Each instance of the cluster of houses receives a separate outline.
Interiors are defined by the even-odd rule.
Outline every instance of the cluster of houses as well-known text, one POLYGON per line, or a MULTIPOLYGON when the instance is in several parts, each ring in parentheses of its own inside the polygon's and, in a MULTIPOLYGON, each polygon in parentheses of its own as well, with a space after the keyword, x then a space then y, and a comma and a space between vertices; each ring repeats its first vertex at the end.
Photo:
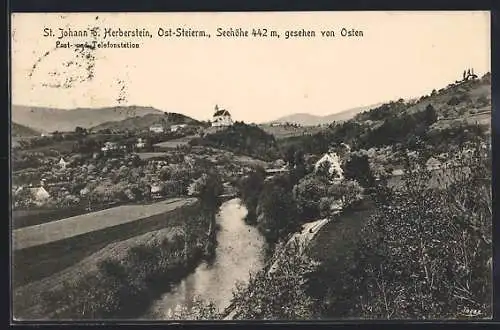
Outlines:
MULTIPOLYGON (((160 134, 165 133, 166 130, 164 125, 160 124, 155 124, 149 127, 149 131, 152 133, 160 134)), ((181 130, 182 129, 187 127, 187 124, 174 124, 176 125, 171 125, 169 129, 170 132, 177 132, 181 130)))
MULTIPOLYGON (((211 121, 211 126, 216 128, 225 127, 229 127, 234 123, 230 113, 228 110, 221 108, 217 105, 215 105, 214 112, 211 121)), ((158 123, 149 127, 149 132, 159 134, 166 133, 167 129, 165 125, 158 123)), ((171 132, 178 132, 187 127, 187 124, 173 124, 175 125, 170 125, 168 130, 171 132)))

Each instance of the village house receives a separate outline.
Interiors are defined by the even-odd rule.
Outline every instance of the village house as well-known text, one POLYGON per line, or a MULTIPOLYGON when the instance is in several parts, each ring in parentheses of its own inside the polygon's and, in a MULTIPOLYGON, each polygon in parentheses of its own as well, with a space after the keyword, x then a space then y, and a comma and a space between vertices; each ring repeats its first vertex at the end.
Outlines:
POLYGON ((164 129, 163 125, 159 124, 155 124, 149 127, 150 132, 155 133, 164 133, 164 129))
POLYGON ((63 169, 65 169, 68 163, 69 162, 67 162, 61 157, 59 162, 58 163, 59 166, 63 169))
POLYGON ((172 133, 173 132, 176 132, 188 126, 186 125, 188 124, 178 124, 176 125, 171 125, 170 129, 172 133))
POLYGON ((137 142, 135 146, 137 149, 141 149, 145 147, 145 140, 141 138, 138 138, 137 142))
POLYGON ((164 194, 165 187, 163 184, 159 183, 154 183, 150 185, 150 188, 151 196, 156 199, 161 198, 164 194))
POLYGON ((442 164, 441 163, 440 161, 433 157, 431 157, 427 160, 426 165, 427 169, 431 171, 435 170, 439 170, 440 169, 442 164))
POLYGON ((15 195, 18 196, 23 193, 27 193, 27 198, 30 199, 25 202, 31 202, 35 204, 36 205, 40 206, 46 203, 51 196, 50 195, 47 191, 44 186, 45 184, 44 180, 41 180, 40 185, 39 187, 32 187, 31 183, 29 187, 20 187, 15 191, 15 195))
POLYGON ((271 122, 271 127, 278 127, 285 126, 285 124, 280 122, 273 122, 272 124, 271 122))
POLYGON ((404 170, 400 168, 395 168, 397 169, 393 169, 392 174, 394 176, 402 176, 404 174, 404 170))
POLYGON ((225 127, 233 125, 233 121, 230 114, 227 110, 221 109, 216 104, 215 109, 215 110, 212 121, 212 127, 225 127))
POLYGON ((104 152, 113 150, 117 150, 119 147, 117 143, 113 142, 105 142, 104 146, 101 149, 101 151, 105 151, 104 152))
POLYGON ((330 151, 317 161, 314 167, 314 171, 317 172, 320 167, 321 166, 325 163, 329 164, 328 173, 333 177, 331 178, 335 181, 339 181, 343 179, 344 178, 343 174, 343 170, 341 167, 340 163, 341 161, 339 156, 332 150, 330 150, 330 151))

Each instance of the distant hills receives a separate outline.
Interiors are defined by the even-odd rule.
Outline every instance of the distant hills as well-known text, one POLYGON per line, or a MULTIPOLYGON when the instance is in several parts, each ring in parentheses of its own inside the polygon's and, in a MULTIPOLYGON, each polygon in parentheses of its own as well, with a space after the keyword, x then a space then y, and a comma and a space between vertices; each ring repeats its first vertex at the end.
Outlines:
POLYGON ((41 133, 29 127, 12 122, 11 129, 11 136, 14 137, 22 137, 39 136, 40 134, 41 133))
POLYGON ((354 118, 357 114, 377 107, 384 103, 378 103, 376 104, 353 108, 336 113, 324 116, 318 116, 310 114, 304 113, 297 113, 285 116, 272 121, 269 123, 289 123, 298 124, 304 126, 314 126, 322 124, 328 124, 334 121, 345 121, 354 118))
POLYGON ((190 117, 177 113, 172 113, 162 112, 161 114, 155 113, 150 113, 140 116, 136 116, 120 120, 109 121, 95 126, 90 129, 93 131, 98 131, 107 129, 119 131, 123 131, 144 130, 155 124, 159 124, 166 127, 175 124, 200 124, 200 122, 190 117))
POLYGON ((12 121, 18 124, 32 128, 41 132, 66 131, 74 131, 76 127, 91 128, 100 124, 112 121, 118 121, 133 117, 142 116, 149 114, 164 115, 163 111, 150 107, 131 106, 121 107, 93 108, 81 108, 66 110, 62 109, 39 107, 34 107, 18 105, 13 105, 11 115, 12 121))

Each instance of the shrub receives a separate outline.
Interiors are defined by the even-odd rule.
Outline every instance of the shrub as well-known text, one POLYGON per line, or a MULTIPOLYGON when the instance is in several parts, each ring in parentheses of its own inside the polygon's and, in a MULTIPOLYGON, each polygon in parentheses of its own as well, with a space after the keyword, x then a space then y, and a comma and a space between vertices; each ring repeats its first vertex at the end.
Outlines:
POLYGON ((262 270, 256 274, 252 274, 247 285, 239 283, 233 294, 233 302, 236 306, 235 319, 243 320, 247 319, 256 320, 310 320, 317 316, 314 300, 308 295, 307 290, 308 283, 307 276, 315 271, 318 264, 304 253, 302 253, 303 247, 298 244, 293 244, 287 248, 277 249, 276 256, 279 256, 279 267, 274 271, 262 270))
POLYGON ((476 316, 482 317, 491 315, 491 269, 488 263, 491 257, 491 179, 488 160, 477 153, 471 162, 463 165, 472 168, 472 173, 482 174, 460 176, 445 189, 430 189, 427 184, 429 177, 426 172, 412 172, 405 177, 405 186, 402 191, 394 192, 386 205, 380 205, 375 215, 371 217, 363 229, 362 240, 359 247, 359 256, 362 284, 359 305, 362 316, 372 318, 441 318, 472 317, 471 311, 475 311, 476 316))

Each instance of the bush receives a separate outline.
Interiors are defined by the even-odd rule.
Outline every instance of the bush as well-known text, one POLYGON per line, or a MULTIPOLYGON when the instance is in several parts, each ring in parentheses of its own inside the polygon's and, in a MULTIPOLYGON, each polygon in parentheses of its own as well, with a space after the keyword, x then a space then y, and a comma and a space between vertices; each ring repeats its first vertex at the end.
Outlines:
POLYGON ((264 185, 265 175, 265 170, 259 167, 253 171, 246 177, 242 178, 238 183, 239 194, 242 200, 248 211, 247 215, 245 219, 249 224, 255 224, 257 215, 256 211, 258 204, 259 197, 262 191, 264 185))
POLYGON ((285 176, 276 177, 271 181, 266 181, 259 197, 257 211, 257 226, 264 236, 268 243, 274 244, 281 238, 296 230, 298 225, 298 217, 295 202, 293 198, 290 180, 289 176, 285 176))
POLYGON ((445 189, 429 189, 427 185, 429 176, 424 172, 414 172, 406 176, 404 190, 392 194, 391 198, 386 205, 379 205, 378 210, 369 220, 363 229, 362 240, 359 247, 359 266, 361 283, 359 307, 363 317, 374 318, 462 318, 476 316, 482 317, 491 315, 491 268, 488 263, 491 258, 491 174, 487 159, 477 154, 472 163, 462 164, 471 168, 473 173, 482 174, 460 176, 445 189))
POLYGON ((234 319, 241 320, 309 320, 317 317, 314 300, 307 294, 308 275, 314 272, 318 265, 315 261, 309 258, 306 254, 302 253, 303 247, 297 244, 293 244, 287 248, 278 248, 276 254, 279 259, 279 267, 274 271, 263 270, 251 276, 247 285, 239 284, 233 294, 233 302, 236 306, 236 311, 234 319))

